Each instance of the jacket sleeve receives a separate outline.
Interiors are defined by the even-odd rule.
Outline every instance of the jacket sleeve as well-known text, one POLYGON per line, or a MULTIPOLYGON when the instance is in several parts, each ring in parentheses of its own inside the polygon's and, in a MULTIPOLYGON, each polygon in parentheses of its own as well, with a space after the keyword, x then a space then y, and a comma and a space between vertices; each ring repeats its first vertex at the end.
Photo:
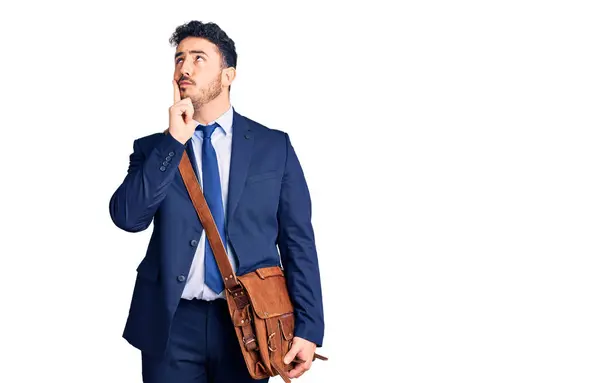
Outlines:
POLYGON ((123 181, 113 194, 110 200, 109 207, 111 219, 117 227, 129 232, 139 232, 145 230, 150 224, 161 202, 165 197, 169 186, 178 170, 178 166, 186 146, 178 141, 168 133, 162 134, 157 139, 153 148, 145 155, 141 147, 139 139, 134 141, 133 152, 130 156, 128 171, 123 181))
POLYGON ((311 221, 311 200, 308 187, 299 161, 287 133, 285 133, 286 149, 287 153, 278 210, 278 245, 290 295, 295 310, 295 335, 313 342, 318 347, 322 347, 324 332, 324 318, 320 275, 313 228, 311 221))

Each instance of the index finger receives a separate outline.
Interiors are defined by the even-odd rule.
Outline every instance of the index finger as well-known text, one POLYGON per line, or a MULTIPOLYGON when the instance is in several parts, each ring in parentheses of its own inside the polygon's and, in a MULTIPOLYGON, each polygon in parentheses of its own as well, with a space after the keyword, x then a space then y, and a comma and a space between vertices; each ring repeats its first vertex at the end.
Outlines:
POLYGON ((176 80, 172 80, 172 81, 174 88, 174 103, 176 103, 180 101, 181 99, 180 90, 176 80))

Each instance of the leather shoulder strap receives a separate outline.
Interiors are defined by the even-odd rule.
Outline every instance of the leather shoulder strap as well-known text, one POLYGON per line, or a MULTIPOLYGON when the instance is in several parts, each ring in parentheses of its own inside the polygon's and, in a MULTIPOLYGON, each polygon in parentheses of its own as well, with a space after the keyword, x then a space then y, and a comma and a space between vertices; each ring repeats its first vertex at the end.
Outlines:
POLYGON ((231 264, 227 256, 226 250, 220 236, 212 215, 205 199, 198 180, 195 174, 186 150, 184 150, 182 158, 178 167, 183 179, 184 183, 189 194, 198 216, 205 230, 206 236, 212 249, 226 288, 230 290, 240 284, 232 270, 231 264))

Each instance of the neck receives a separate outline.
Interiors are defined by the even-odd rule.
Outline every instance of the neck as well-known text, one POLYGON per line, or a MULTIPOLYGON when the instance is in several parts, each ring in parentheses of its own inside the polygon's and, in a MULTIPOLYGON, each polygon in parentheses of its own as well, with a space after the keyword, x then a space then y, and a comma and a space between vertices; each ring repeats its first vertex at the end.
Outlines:
POLYGON ((199 107, 194 106, 194 114, 193 119, 206 126, 210 122, 215 120, 227 111, 231 106, 229 98, 224 93, 223 91, 222 95, 214 99, 208 103, 203 105, 199 107))

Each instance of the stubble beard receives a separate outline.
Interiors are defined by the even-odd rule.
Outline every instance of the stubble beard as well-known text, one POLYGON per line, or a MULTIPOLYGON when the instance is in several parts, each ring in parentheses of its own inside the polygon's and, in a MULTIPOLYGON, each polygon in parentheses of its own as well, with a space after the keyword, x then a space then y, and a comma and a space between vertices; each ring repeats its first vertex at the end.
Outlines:
POLYGON ((209 83, 206 89, 202 89, 199 96, 192 98, 192 103, 195 110, 200 108, 218 97, 222 92, 222 86, 221 77, 219 74, 214 80, 209 83))

